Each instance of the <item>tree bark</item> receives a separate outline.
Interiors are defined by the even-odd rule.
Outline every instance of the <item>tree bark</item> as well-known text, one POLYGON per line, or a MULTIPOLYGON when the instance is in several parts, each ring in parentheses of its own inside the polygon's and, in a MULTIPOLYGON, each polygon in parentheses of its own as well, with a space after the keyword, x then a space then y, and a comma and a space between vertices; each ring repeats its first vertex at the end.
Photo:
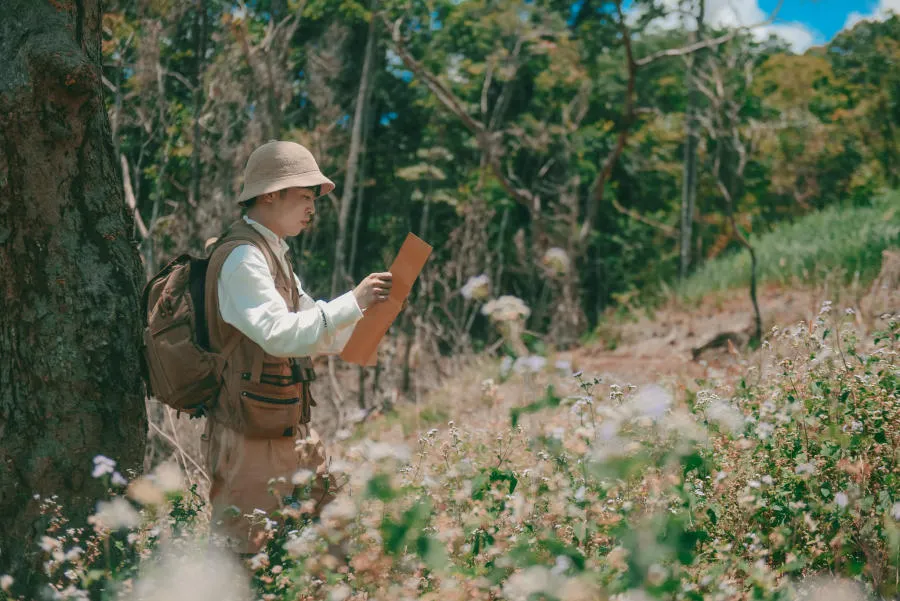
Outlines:
MULTIPOLYGON (((680 266, 679 275, 682 280, 686 278, 691 259, 692 237, 692 230, 697 184, 697 150, 699 141, 698 126, 696 117, 700 96, 694 81, 700 56, 699 52, 688 56, 686 77, 688 89, 687 94, 687 105, 685 113, 686 123, 686 141, 685 145, 682 196, 680 237, 680 266)), ((705 15, 705 0, 699 0, 699 14, 697 18, 697 29, 692 42, 701 42, 703 38, 703 22, 705 15)))
POLYGON ((200 196, 201 170, 200 159, 201 137, 200 119, 202 110, 203 99, 203 77, 206 51, 207 19, 206 0, 197 0, 197 12, 194 25, 194 32, 196 45, 195 70, 193 100, 193 122, 191 168, 191 181, 189 193, 189 203, 192 207, 196 207, 200 196))
POLYGON ((374 15, 369 24, 361 79, 356 100, 351 136, 351 142, 339 209, 337 238, 335 248, 335 261, 331 284, 331 297, 336 296, 339 283, 344 280, 347 272, 345 263, 347 231, 352 201, 354 194, 361 147, 364 117, 369 98, 370 84, 375 42, 374 15))
POLYGON ((117 460, 122 473, 141 467, 147 427, 139 365, 141 265, 132 238, 134 223, 126 208, 101 87, 101 0, 56 1, 48 0, 9 0, 0 5, 0 277, 5 289, 0 299, 0 572, 16 576, 15 592, 30 599, 41 578, 35 540, 43 531, 37 496, 57 495, 73 526, 82 526, 106 486, 91 477, 92 458, 101 453, 117 460))

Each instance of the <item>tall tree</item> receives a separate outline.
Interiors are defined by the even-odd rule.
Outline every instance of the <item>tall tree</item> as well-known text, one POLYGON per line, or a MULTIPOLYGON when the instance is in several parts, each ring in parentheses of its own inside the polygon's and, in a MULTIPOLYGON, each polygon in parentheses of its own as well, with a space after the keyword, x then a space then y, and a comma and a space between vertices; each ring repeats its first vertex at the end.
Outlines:
MULTIPOLYGON (((686 57, 687 69, 687 104, 685 112, 685 124, 686 134, 684 154, 684 166, 682 192, 680 241, 680 279, 687 277, 691 256, 693 215, 697 188, 697 154, 699 135, 696 117, 700 96, 694 83, 695 71, 700 58, 699 54, 691 54, 686 57)), ((705 15, 705 0, 699 0, 699 11, 696 22, 696 29, 691 35, 691 42, 698 42, 703 40, 703 23, 705 15)))
POLYGON ((5 288, 0 300, 0 491, 0 573, 13 573, 22 592, 35 589, 38 578, 34 539, 41 534, 42 521, 37 496, 58 495, 74 525, 83 523, 104 487, 91 476, 92 458, 101 453, 117 459, 122 470, 141 466, 147 425, 138 355, 141 333, 138 301, 142 279, 139 257, 132 240, 133 221, 126 211, 122 185, 101 90, 101 1, 11 0, 0 5, 0 237, 0 278, 5 288))
POLYGON ((331 284, 331 297, 336 296, 339 286, 349 273, 345 258, 346 254, 347 229, 349 224, 350 210, 357 182, 357 173, 362 145, 364 116, 370 99, 372 67, 375 45, 375 16, 371 15, 369 23, 361 76, 357 94, 352 124, 352 130, 343 188, 339 206, 337 237, 335 247, 335 259, 331 284))

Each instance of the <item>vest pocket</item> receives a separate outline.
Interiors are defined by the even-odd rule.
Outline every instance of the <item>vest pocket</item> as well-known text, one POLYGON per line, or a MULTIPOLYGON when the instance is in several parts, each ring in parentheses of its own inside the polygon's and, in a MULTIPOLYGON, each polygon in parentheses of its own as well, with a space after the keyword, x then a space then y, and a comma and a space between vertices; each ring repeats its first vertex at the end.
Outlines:
POLYGON ((241 406, 244 424, 244 435, 250 438, 276 438, 284 436, 293 436, 300 419, 301 411, 301 397, 297 394, 298 388, 293 387, 286 387, 283 393, 275 394, 267 390, 264 395, 248 390, 241 390, 241 406))

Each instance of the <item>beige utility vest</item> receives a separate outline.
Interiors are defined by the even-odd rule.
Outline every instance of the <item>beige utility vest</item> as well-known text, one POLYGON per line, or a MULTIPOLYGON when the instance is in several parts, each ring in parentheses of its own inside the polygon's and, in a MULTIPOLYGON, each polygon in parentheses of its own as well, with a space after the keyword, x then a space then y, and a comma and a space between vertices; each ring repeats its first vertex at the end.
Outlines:
POLYGON ((251 438, 273 438, 296 435, 297 425, 310 422, 310 407, 315 405, 310 393, 309 383, 316 378, 310 357, 294 358, 276 357, 268 354, 260 346, 222 319, 219 308, 218 289, 219 274, 228 255, 239 246, 250 243, 262 252, 273 275, 275 287, 292 311, 298 311, 300 298, 287 257, 287 270, 263 236, 243 220, 238 220, 229 227, 211 251, 206 279, 205 302, 210 349, 225 356, 222 385, 217 402, 208 411, 209 418, 251 438))

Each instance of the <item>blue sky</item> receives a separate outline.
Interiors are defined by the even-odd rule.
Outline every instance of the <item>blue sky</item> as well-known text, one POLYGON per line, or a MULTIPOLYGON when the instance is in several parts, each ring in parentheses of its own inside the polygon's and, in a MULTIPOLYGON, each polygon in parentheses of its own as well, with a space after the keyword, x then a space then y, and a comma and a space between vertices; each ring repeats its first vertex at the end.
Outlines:
MULTIPOLYGON (((778 16, 778 21, 802 23, 815 33, 819 42, 828 41, 845 26, 853 15, 867 16, 879 14, 879 10, 885 10, 899 3, 861 0, 785 0, 778 16)), ((758 0, 759 8, 769 14, 777 5, 779 0, 758 0)))
MULTIPOLYGON (((796 52, 802 52, 811 46, 829 42, 839 31, 864 19, 886 19, 890 11, 900 13, 900 0, 784 0, 775 23, 754 29, 755 34, 762 38, 775 34, 787 40, 796 52)), ((726 27, 755 25, 765 21, 778 4, 778 0, 706 0, 706 22, 714 26, 726 27)), ((673 13, 658 23, 663 28, 680 26, 682 18, 673 13)), ((679 0, 661 0, 662 4, 674 9, 678 8, 679 0)))

